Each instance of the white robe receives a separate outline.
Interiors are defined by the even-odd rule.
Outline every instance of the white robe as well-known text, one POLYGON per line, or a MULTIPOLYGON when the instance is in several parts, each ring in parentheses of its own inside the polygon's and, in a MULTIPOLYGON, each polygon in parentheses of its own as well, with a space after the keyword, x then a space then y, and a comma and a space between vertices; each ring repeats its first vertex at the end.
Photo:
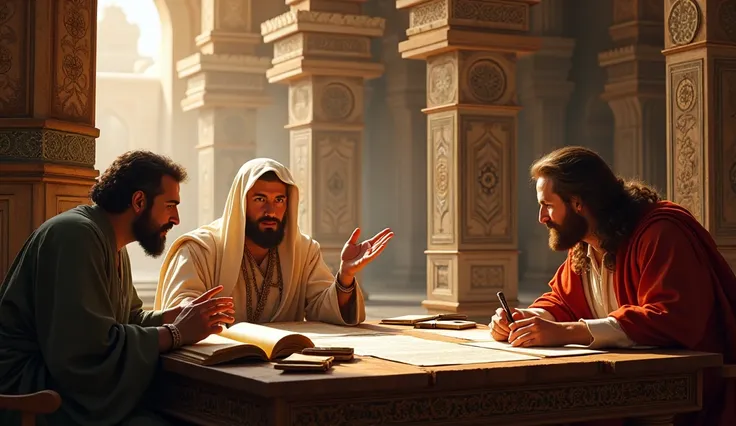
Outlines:
MULTIPOLYGON (((355 310, 347 318, 343 318, 338 304, 336 280, 323 259, 318 242, 300 232, 298 222, 299 191, 288 169, 276 161, 268 159, 254 159, 243 165, 234 180, 225 205, 223 216, 215 221, 183 235, 174 241, 165 256, 161 270, 154 305, 155 309, 165 309, 177 306, 184 300, 193 298, 218 285, 223 285, 223 291, 217 296, 232 296, 235 304, 235 322, 247 321, 245 280, 241 271, 241 264, 244 252, 245 230, 246 194, 260 176, 269 171, 275 172, 281 181, 288 185, 288 218, 285 227, 285 236, 278 249, 283 279, 283 296, 279 301, 279 293, 276 287, 271 288, 260 322, 277 322, 311 320, 343 325, 357 325, 365 320, 364 299, 359 284, 355 283, 355 310)), ((251 305, 255 313, 255 290, 251 289, 251 305)), ((262 284, 261 271, 256 271, 259 289, 262 284)))

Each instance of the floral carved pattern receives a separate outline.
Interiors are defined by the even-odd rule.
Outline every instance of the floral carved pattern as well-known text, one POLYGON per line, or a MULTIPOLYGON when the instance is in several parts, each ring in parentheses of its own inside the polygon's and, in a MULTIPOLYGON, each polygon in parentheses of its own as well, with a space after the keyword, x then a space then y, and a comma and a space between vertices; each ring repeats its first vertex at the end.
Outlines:
POLYGON ((48 130, 34 129, 12 130, 0 130, 0 158, 18 160, 41 160, 51 162, 72 164, 93 167, 95 162, 95 141, 93 137, 70 133, 48 130))
POLYGON ((298 223, 301 231, 310 235, 312 234, 310 206, 311 189, 309 183, 309 172, 310 156, 309 146, 311 135, 311 130, 308 129, 304 130, 296 130, 291 132, 291 159, 294 178, 296 184, 299 189, 299 196, 298 223))
POLYGON ((688 78, 683 78, 678 85, 676 91, 676 104, 680 111, 687 112, 691 110, 695 105, 696 98, 695 97, 696 90, 693 81, 688 78))
POLYGON ((478 101, 484 103, 492 103, 497 101, 505 94, 507 83, 505 73, 498 63, 489 59, 480 59, 469 66, 467 73, 467 79, 470 91, 473 97, 478 101))
POLYGON ((671 41, 675 46, 682 45, 691 43, 694 39, 700 26, 700 12, 696 3, 691 0, 676 0, 670 10, 667 22, 671 41))
POLYGON ((702 82, 702 62, 701 60, 670 66, 672 84, 675 95, 672 100, 672 136, 672 165, 673 171, 672 182, 673 192, 672 196, 673 200, 688 209, 700 222, 703 218, 704 214, 702 203, 703 199, 703 173, 702 168, 703 158, 701 137, 702 107, 701 95, 699 87, 702 82))
POLYGON ((89 100, 91 94, 94 89, 93 82, 89 77, 93 52, 91 45, 90 19, 97 19, 91 16, 90 0, 64 0, 60 5, 62 9, 59 14, 60 24, 56 40, 60 40, 60 47, 57 51, 56 86, 56 92, 53 104, 53 111, 56 116, 74 121, 90 122, 91 116, 89 100))
POLYGON ((528 26, 528 16, 529 6, 526 4, 516 4, 504 2, 491 2, 480 0, 457 0, 453 3, 452 18, 454 19, 474 21, 488 27, 509 29, 516 30, 526 30, 528 26))
POLYGON ((430 106, 444 105, 454 102, 457 98, 456 66, 454 57, 451 55, 447 55, 437 58, 433 58, 428 65, 429 70, 427 95, 430 106))
POLYGON ((25 97, 22 89, 25 71, 25 65, 21 57, 24 49, 22 45, 24 34, 25 21, 23 1, 7 0, 0 2, 0 116, 8 117, 25 113, 25 97))
POLYGON ((431 155, 431 180, 433 189, 431 198, 432 210, 430 216, 431 242, 435 244, 449 244, 454 242, 454 220, 451 210, 454 196, 453 183, 454 177, 452 148, 455 142, 454 127, 454 115, 437 115, 429 118, 430 145, 431 155))
POLYGON ((465 196, 463 213, 464 221, 462 232, 462 241, 469 243, 507 243, 513 239, 512 231, 513 215, 509 207, 512 201, 509 195, 511 190, 508 186, 511 181, 509 165, 513 163, 508 154, 508 147, 515 144, 514 119, 503 117, 463 116, 462 121, 461 133, 464 140, 463 148, 464 182, 463 189, 465 196))
POLYGON ((471 281, 471 289, 487 290, 490 289, 503 289, 504 285, 504 267, 497 265, 472 265, 470 269, 471 281))
POLYGON ((316 233, 320 235, 338 235, 342 236, 352 232, 358 221, 356 206, 354 197, 358 190, 357 182, 356 151, 360 146, 359 142, 360 134, 348 132, 325 132, 312 135, 317 141, 318 165, 312 166, 316 168, 317 178, 315 185, 318 196, 315 206, 319 206, 319 215, 314 218, 318 220, 319 228, 316 233))
POLYGON ((321 109, 327 120, 335 121, 344 120, 352 114, 355 104, 355 98, 349 87, 341 83, 330 83, 323 88, 320 99, 321 109))
POLYGON ((446 21, 448 18, 448 0, 436 0, 410 9, 409 24, 410 29, 415 29, 424 26, 446 21))
POLYGON ((312 87, 311 82, 305 81, 289 86, 289 109, 291 122, 299 122, 307 120, 310 115, 310 110, 312 103, 312 87))

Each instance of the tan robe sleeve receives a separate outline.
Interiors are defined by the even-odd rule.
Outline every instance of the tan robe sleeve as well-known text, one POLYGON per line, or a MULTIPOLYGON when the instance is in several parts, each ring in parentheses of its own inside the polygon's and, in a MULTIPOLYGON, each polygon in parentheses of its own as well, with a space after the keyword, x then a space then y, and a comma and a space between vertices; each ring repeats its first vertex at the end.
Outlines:
POLYGON ((357 325, 365 321, 365 307, 363 295, 357 280, 355 282, 355 296, 353 300, 353 308, 348 318, 343 318, 338 301, 336 279, 324 261, 319 244, 313 240, 309 250, 307 268, 307 283, 305 317, 307 321, 318 321, 340 325, 357 325))
POLYGON ((173 255, 165 274, 163 282, 158 285, 162 285, 161 309, 167 309, 175 307, 199 296, 212 287, 213 276, 209 273, 203 250, 192 249, 192 245, 197 243, 183 242, 173 255))

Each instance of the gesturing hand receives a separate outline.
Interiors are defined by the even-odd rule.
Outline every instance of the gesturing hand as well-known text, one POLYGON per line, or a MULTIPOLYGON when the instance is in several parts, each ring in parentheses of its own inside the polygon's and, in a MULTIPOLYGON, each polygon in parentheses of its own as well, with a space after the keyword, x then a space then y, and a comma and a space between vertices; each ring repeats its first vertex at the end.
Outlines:
POLYGON ((217 286, 204 293, 183 307, 173 324, 179 329, 183 345, 192 344, 198 342, 213 333, 218 333, 222 331, 221 323, 232 324, 234 321, 234 316, 233 301, 232 297, 221 297, 213 298, 214 295, 222 291, 223 286, 217 286))
POLYGON ((356 228, 342 249, 341 258, 340 275, 347 277, 353 277, 369 263, 375 259, 385 248, 394 235, 391 229, 387 228, 380 232, 370 239, 357 244, 360 233, 360 228, 356 228))

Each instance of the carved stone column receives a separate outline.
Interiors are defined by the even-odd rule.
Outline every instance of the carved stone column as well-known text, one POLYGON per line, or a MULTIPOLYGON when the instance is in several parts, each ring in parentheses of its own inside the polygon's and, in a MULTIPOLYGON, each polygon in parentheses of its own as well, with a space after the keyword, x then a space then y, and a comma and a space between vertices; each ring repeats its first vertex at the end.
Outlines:
POLYGON ((202 0, 202 33, 195 39, 200 52, 179 61, 177 65, 179 77, 187 79, 187 96, 182 102, 183 111, 198 110, 199 142, 197 146, 198 154, 198 224, 208 223, 220 217, 233 179, 242 164, 255 157, 257 144, 256 137, 257 109, 268 104, 270 100, 265 92, 267 84, 265 74, 269 66, 269 58, 256 56, 256 49, 261 43, 260 34, 253 32, 252 7, 256 0, 202 0))
POLYGON ((628 178, 639 178, 663 191, 666 187, 665 106, 665 59, 661 52, 663 48, 663 0, 613 0, 613 24, 609 30, 614 48, 599 55, 599 64, 607 70, 608 78, 603 97, 609 103, 615 118, 614 154, 614 170, 628 178))
POLYGON ((668 198, 688 208, 713 236, 721 252, 734 269, 736 265, 736 119, 736 2, 716 0, 666 0, 664 10, 666 20, 665 29, 665 51, 667 70, 667 188, 668 198))
POLYGON ((465 0, 397 0, 397 7, 410 9, 410 27, 407 31, 408 40, 400 43, 399 48, 405 58, 426 60, 427 66, 428 159, 428 242, 427 299, 422 304, 429 312, 461 312, 485 318, 498 306, 496 292, 503 289, 510 304, 517 305, 518 265, 516 204, 517 200, 517 114, 520 109, 517 102, 516 71, 517 53, 537 51, 540 40, 528 36, 530 7, 538 2, 533 0, 500 2, 465 0))
POLYGON ((292 172, 301 192, 299 220, 302 231, 312 236, 320 243, 325 260, 334 272, 338 268, 340 251, 354 228, 360 224, 361 202, 361 157, 364 123, 364 79, 379 77, 383 71, 382 65, 371 62, 370 38, 382 36, 384 28, 384 19, 361 15, 361 0, 332 0, 318 1, 286 0, 291 10, 263 23, 261 28, 264 41, 274 45, 273 65, 267 74, 270 83, 289 84, 289 98, 290 162, 292 172))
POLYGON ((50 217, 88 201, 88 192, 98 173, 95 169, 95 139, 100 133, 95 127, 95 72, 97 5, 95 0, 8 0, 0 3, 0 279, 1 282, 14 258, 31 232, 50 217))
POLYGON ((569 79, 575 40, 564 37, 566 0, 546 0, 531 9, 532 33, 541 37, 540 50, 519 60, 519 100, 524 109, 519 116, 518 176, 520 184, 518 189, 520 194, 518 216, 521 226, 519 227, 521 284, 530 292, 537 292, 544 289, 564 259, 566 254, 550 250, 547 244, 548 230, 538 223, 539 207, 534 186, 529 183, 529 167, 534 161, 550 151, 566 145, 567 117, 568 104, 574 85, 569 79))

